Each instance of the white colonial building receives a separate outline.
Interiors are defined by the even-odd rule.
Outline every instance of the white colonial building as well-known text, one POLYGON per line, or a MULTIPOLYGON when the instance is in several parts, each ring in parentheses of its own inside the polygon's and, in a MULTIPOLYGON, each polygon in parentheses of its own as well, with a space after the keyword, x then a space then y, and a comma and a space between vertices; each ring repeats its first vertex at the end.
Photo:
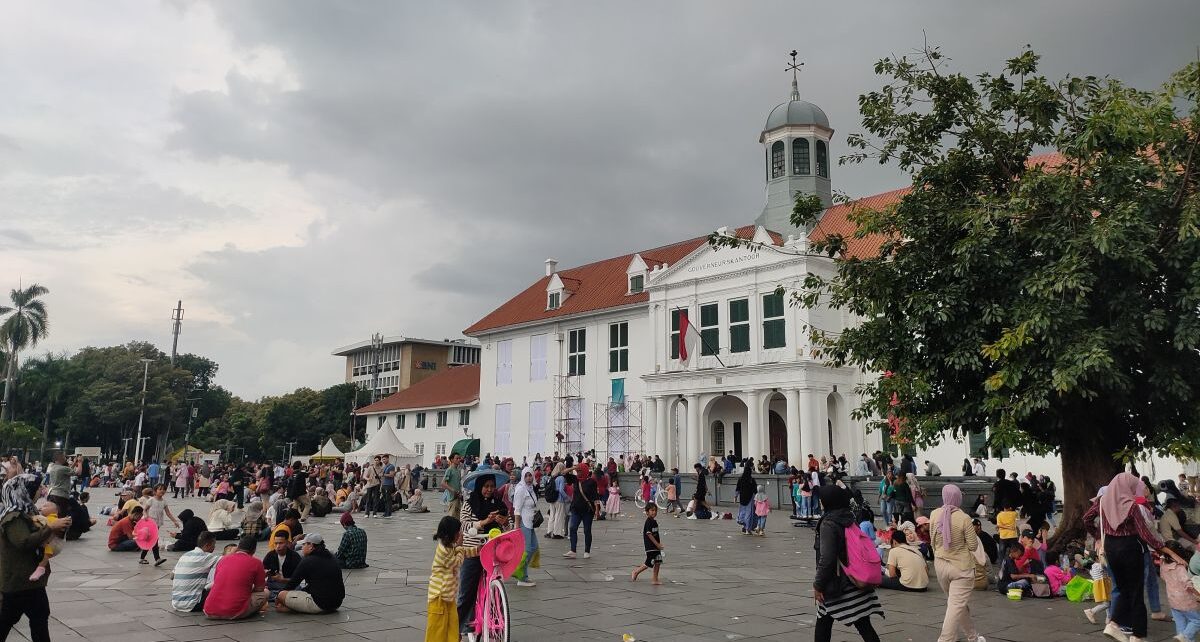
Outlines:
POLYGON ((446 455, 456 441, 473 436, 472 432, 481 422, 478 413, 480 370, 478 365, 464 365, 444 370, 374 403, 357 410, 356 415, 366 418, 366 434, 361 436, 362 441, 367 441, 379 430, 392 430, 402 444, 421 457, 424 464, 429 465, 439 455, 446 455))
MULTIPOLYGON (((703 454, 771 455, 800 466, 808 454, 856 456, 889 447, 884 437, 850 416, 860 403, 855 386, 877 374, 828 366, 812 348, 808 337, 812 327, 834 333, 856 321, 840 311, 826 307, 807 309, 788 304, 782 289, 796 289, 809 272, 828 277, 837 269, 830 258, 808 254, 809 243, 835 233, 847 238, 849 255, 863 257, 877 253, 882 238, 852 239, 851 204, 831 205, 832 129, 823 111, 800 98, 794 79, 791 97, 771 111, 759 138, 764 153, 766 205, 754 225, 717 231, 753 242, 758 248, 714 249, 708 242, 708 230, 696 230, 696 238, 564 270, 548 259, 544 276, 463 331, 481 343, 478 423, 471 429, 482 441, 482 451, 516 457, 594 449, 602 457, 636 452, 661 455, 668 464, 686 469, 703 454), (826 206, 813 230, 792 227, 790 217, 796 193, 817 194, 826 206), (685 315, 704 340, 683 360, 679 337, 685 315)), ((958 474, 964 457, 983 455, 989 475, 997 468, 1061 477, 1059 459, 988 451, 983 433, 968 440, 948 440, 930 451, 915 453, 917 460, 933 459, 947 475, 958 474)), ((878 208, 898 201, 908 190, 902 189, 861 199, 855 204, 878 208)), ((1178 463, 1158 460, 1158 476, 1180 472, 1178 463)))

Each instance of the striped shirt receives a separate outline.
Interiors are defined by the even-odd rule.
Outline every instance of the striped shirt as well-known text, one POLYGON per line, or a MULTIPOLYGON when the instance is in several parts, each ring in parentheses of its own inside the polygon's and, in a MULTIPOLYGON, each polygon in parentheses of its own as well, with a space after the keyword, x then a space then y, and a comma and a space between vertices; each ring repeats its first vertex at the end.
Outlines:
POLYGON ((176 563, 173 574, 171 594, 171 604, 173 609, 182 612, 189 612, 200 603, 204 589, 208 580, 210 570, 220 558, 218 554, 205 552, 199 548, 183 554, 176 563))
POLYGON ((431 601, 437 599, 448 602, 455 602, 458 585, 458 571, 465 558, 479 556, 479 547, 457 546, 447 549, 443 544, 439 543, 436 548, 429 581, 427 599, 431 601))

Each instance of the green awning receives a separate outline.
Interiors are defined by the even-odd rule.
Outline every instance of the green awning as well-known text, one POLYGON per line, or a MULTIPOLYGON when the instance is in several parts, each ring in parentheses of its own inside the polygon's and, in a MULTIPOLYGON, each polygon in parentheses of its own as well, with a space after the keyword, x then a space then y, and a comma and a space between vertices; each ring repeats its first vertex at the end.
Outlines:
POLYGON ((477 458, 480 456, 480 439, 463 439, 456 442, 451 449, 450 454, 459 454, 465 457, 469 456, 473 456, 477 458))

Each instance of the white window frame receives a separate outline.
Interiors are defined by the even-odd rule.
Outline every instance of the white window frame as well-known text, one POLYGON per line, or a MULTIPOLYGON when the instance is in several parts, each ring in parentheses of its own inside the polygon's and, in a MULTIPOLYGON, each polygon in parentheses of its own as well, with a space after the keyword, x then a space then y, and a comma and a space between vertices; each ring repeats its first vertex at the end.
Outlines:
POLYGON ((645 275, 641 274, 629 275, 628 290, 628 294, 639 294, 645 291, 645 275), (637 280, 637 287, 634 286, 635 280, 637 280))
POLYGON ((437 442, 439 443, 435 443, 435 455, 440 455, 444 456, 446 453, 446 443, 442 442, 437 442))
POLYGON ((420 455, 424 455, 425 446, 425 442, 414 442, 414 450, 416 454, 420 455))
POLYGON ((530 401, 528 407, 528 450, 530 454, 547 451, 546 441, 547 433, 547 405, 545 401, 530 401))
POLYGON ((470 408, 466 409, 460 409, 459 413, 458 426, 470 426, 470 408))
POLYGON ((436 426, 440 428, 442 427, 446 427, 448 422, 448 411, 442 410, 444 411, 437 411, 436 418, 436 426))
POLYGON ((547 294, 547 310, 555 310, 561 308, 561 292, 551 292, 547 294))
POLYGON ((513 341, 510 339, 496 342, 496 353, 497 357, 496 368, 496 385, 508 385, 512 383, 512 347, 513 341))
POLYGON ((548 334, 539 334, 530 336, 530 358, 529 381, 533 382, 546 380, 548 376, 548 334))
POLYGON ((415 428, 426 428, 426 412, 416 412, 415 428))
POLYGON ((495 413, 494 434, 495 438, 493 452, 497 455, 503 456, 511 454, 511 404, 504 403, 495 405, 495 413))
POLYGON ((610 342, 608 370, 611 373, 619 373, 628 372, 629 358, 629 325, 628 320, 609 324, 609 338, 610 342), (613 345, 613 336, 614 328, 616 329, 617 337, 617 345, 613 345), (613 369, 613 361, 614 355, 616 358, 617 369, 613 369), (621 368, 621 358, 623 355, 625 368, 621 368), (623 326, 624 343, 621 343, 622 328, 623 326))
POLYGON ((405 422, 406 416, 403 412, 397 415, 397 429, 404 429, 406 421, 405 422))

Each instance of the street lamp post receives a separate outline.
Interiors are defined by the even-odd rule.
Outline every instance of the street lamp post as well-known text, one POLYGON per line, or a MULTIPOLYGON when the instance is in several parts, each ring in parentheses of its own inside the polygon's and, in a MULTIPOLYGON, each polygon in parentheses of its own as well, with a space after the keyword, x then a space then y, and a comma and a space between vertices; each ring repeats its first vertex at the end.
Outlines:
POLYGON ((148 376, 148 366, 154 360, 150 359, 140 359, 144 366, 144 371, 143 386, 141 402, 135 446, 135 462, 141 464, 142 446, 142 433, 147 386, 148 376))

